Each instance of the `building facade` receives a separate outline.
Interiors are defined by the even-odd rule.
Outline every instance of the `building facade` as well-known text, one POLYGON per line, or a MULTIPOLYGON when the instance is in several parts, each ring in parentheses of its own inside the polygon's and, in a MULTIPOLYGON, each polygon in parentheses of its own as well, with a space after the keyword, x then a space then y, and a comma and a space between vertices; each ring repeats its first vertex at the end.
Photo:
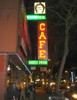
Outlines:
POLYGON ((28 30, 27 26, 26 13, 24 5, 24 2, 21 0, 12 0, 4 1, 6 0, 1 0, 0 3, 0 100, 7 100, 5 99, 7 95, 7 87, 10 82, 17 82, 17 83, 23 80, 22 77, 22 75, 23 77, 26 71, 28 74, 32 74, 31 73, 28 67, 27 66, 27 60, 31 52, 29 38, 28 30))

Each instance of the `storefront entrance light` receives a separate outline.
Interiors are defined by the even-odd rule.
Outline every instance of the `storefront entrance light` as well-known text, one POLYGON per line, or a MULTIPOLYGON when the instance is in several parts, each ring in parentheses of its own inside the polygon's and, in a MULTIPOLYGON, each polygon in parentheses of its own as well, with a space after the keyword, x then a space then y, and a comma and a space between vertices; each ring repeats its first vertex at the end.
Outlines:
POLYGON ((11 70, 10 65, 8 65, 7 70, 9 72, 11 70))

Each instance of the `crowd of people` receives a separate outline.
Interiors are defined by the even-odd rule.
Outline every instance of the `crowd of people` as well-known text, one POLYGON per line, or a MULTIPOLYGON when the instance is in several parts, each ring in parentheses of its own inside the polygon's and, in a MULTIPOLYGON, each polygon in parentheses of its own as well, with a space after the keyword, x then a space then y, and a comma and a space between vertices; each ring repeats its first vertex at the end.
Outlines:
POLYGON ((27 87, 24 83, 25 82, 21 82, 20 84, 11 83, 7 90, 7 100, 27 100, 27 96, 29 96, 30 100, 36 100, 34 99, 35 97, 34 93, 35 95, 35 90, 33 85, 31 85, 27 87))

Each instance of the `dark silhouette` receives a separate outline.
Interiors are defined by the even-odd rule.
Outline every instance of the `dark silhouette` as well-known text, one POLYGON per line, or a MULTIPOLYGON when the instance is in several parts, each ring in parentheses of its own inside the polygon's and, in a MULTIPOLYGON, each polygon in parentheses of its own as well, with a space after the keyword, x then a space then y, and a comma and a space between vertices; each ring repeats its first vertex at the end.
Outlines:
POLYGON ((35 100, 35 87, 32 83, 29 87, 30 95, 30 100, 35 100))
POLYGON ((20 100, 21 88, 19 85, 18 90, 18 100, 20 100))
POLYGON ((18 88, 17 88, 15 83, 11 83, 11 84, 8 89, 7 92, 8 93, 7 96, 7 100, 16 100, 18 97, 18 88))

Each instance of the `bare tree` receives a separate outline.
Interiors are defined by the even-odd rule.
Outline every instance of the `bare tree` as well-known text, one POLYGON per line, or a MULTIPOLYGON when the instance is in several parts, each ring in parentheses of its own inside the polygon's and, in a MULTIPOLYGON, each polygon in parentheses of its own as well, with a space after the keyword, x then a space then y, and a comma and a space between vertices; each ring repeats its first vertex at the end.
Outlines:
POLYGON ((49 5, 51 6, 49 7, 48 5, 47 10, 50 14, 50 11, 52 15, 50 15, 51 19, 53 18, 52 22, 57 25, 61 25, 62 26, 63 24, 65 31, 65 35, 64 39, 65 37, 64 43, 64 47, 63 54, 60 67, 59 69, 58 76, 56 82, 56 91, 58 91, 60 86, 60 83, 63 71, 67 56, 69 52, 69 45, 68 47, 69 40, 69 36, 70 36, 69 32, 73 25, 74 26, 76 24, 77 20, 77 0, 66 0, 68 1, 64 0, 50 0, 49 5))

